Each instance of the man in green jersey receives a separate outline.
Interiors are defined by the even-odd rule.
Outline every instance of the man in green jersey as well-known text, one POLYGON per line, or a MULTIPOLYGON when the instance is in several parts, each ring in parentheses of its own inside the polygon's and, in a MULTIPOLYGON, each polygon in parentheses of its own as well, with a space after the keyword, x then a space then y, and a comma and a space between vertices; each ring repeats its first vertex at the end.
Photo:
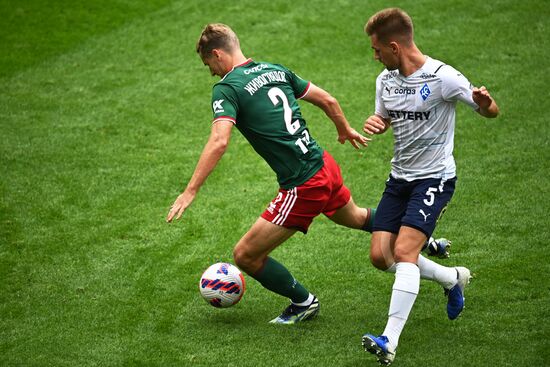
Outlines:
POLYGON ((319 305, 317 298, 295 279, 285 267, 268 255, 297 231, 306 232, 314 217, 322 213, 336 223, 348 227, 370 231, 374 210, 358 207, 354 202, 348 189, 343 183, 338 165, 329 154, 320 147, 311 135, 301 114, 297 99, 303 99, 321 108, 336 126, 340 144, 348 141, 356 148, 367 145, 368 139, 351 128, 343 113, 337 100, 324 90, 301 78, 283 66, 264 62, 256 62, 243 56, 237 36, 228 26, 221 24, 210 24, 205 27, 198 41, 196 50, 213 75, 221 76, 221 80, 214 85, 212 96, 213 121, 210 137, 203 150, 192 177, 185 190, 174 202, 167 217, 168 222, 179 218, 191 203, 205 180, 215 167, 227 148, 233 126, 239 130, 276 174, 280 188, 277 195, 265 211, 234 247, 234 261, 241 269, 261 283, 265 288, 290 299, 292 303, 272 323, 290 324, 312 318, 318 313, 319 305))
POLYGON ((197 51, 205 65, 209 67, 212 74, 223 78, 213 86, 212 103, 214 117, 210 137, 203 150, 192 177, 183 193, 176 199, 167 217, 167 221, 180 218, 224 153, 229 142, 234 125, 276 173, 280 191, 265 211, 239 241, 234 249, 234 261, 241 269, 257 280, 266 288, 291 300, 292 304, 271 322, 288 324, 312 318, 318 313, 319 305, 317 298, 298 282, 284 266, 268 256, 270 252, 298 231, 306 232, 314 217, 323 213, 336 223, 358 229, 369 229, 371 209, 359 208, 352 199, 349 191, 343 183, 338 166, 329 154, 320 147, 311 135, 301 114, 297 100, 301 98, 321 108, 336 125, 339 143, 349 141, 356 149, 361 145, 366 146, 368 139, 351 128, 335 98, 320 88, 302 79, 281 65, 253 61, 243 56, 237 36, 228 26, 221 24, 209 24, 204 29, 197 44, 197 51))

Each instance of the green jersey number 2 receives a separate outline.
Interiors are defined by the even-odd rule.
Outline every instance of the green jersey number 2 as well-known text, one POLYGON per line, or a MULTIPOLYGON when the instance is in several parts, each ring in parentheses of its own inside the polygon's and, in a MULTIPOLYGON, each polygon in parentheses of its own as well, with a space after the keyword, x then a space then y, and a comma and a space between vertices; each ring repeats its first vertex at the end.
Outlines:
MULTIPOLYGON (((278 105, 281 100, 283 104, 284 119, 287 130, 292 136, 299 130, 300 126, 299 120, 292 121, 292 111, 289 105, 287 96, 281 89, 277 87, 273 87, 268 91, 268 95, 270 99, 274 106, 278 105)), ((308 152, 307 144, 311 141, 307 130, 302 131, 303 137, 297 139, 295 143, 301 150, 304 154, 308 152)))

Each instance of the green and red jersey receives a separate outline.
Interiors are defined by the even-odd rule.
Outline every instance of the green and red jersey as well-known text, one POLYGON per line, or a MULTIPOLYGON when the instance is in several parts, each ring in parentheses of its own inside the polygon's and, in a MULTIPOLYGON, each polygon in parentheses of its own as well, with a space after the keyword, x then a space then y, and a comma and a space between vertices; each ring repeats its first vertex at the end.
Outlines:
POLYGON ((323 150, 310 135, 300 111, 297 100, 305 96, 309 90, 310 82, 304 80, 282 65, 254 61, 250 59, 244 63, 236 66, 217 83, 213 86, 212 103, 214 122, 224 119, 231 120, 258 153, 276 173, 280 188, 290 188, 301 185, 315 174, 323 165, 323 150))

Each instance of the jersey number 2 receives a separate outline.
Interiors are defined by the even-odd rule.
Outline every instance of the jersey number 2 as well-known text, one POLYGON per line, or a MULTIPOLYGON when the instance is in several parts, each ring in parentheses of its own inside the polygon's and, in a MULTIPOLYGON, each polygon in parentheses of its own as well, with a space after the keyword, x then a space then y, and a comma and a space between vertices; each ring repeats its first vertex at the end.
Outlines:
MULTIPOLYGON (((292 122, 292 111, 289 105, 287 97, 281 89, 277 87, 273 87, 268 91, 268 95, 270 99, 274 106, 278 105, 281 100, 283 104, 284 117, 285 125, 288 132, 293 135, 298 131, 300 127, 300 123, 298 119, 292 122)), ((304 154, 308 152, 307 145, 310 140, 307 130, 304 130, 303 133, 304 136, 298 139, 295 143, 301 150, 304 154)))

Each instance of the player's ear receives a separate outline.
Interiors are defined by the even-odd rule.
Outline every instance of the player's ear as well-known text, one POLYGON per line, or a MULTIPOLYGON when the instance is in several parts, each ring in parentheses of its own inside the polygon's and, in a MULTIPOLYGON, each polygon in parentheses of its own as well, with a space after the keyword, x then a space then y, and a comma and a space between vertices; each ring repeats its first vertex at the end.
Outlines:
POLYGON ((389 43, 389 47, 391 48, 393 54, 397 54, 399 50, 399 46, 397 42, 393 42, 393 41, 389 43))
POLYGON ((221 58, 221 53, 219 49, 214 49, 211 51, 211 55, 214 57, 218 60, 221 58))

